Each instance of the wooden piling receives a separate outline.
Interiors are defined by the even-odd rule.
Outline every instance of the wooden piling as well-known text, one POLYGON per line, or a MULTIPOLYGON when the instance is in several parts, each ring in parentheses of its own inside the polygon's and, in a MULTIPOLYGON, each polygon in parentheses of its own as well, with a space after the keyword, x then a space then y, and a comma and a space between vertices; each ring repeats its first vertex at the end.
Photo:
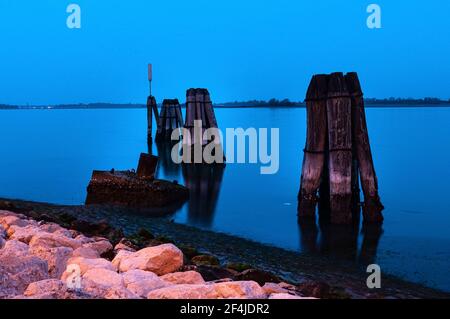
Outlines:
MULTIPOLYGON (((150 95, 147 99, 147 122, 148 126, 147 131, 147 136, 150 141, 152 137, 152 125, 153 111, 156 106, 156 102, 155 97, 154 97, 150 95)), ((157 124, 159 123, 157 122, 156 122, 157 124)))
POLYGON ((166 140, 170 140, 173 130, 180 129, 183 125, 181 113, 181 108, 178 99, 165 99, 162 106, 159 119, 159 123, 157 132, 156 139, 160 140, 162 139, 166 140))
POLYGON ((378 192, 378 183, 373 161, 368 132, 364 105, 363 94, 357 73, 352 72, 347 74, 345 78, 351 96, 351 100, 353 117, 353 134, 356 144, 356 152, 361 178, 361 183, 364 194, 363 215, 365 222, 375 223, 383 221, 383 217, 381 212, 384 208, 381 202, 378 192))
POLYGON ((327 101, 327 89, 328 75, 314 75, 309 86, 306 97, 307 113, 307 132, 306 145, 304 151, 304 160, 302 169, 301 186, 298 196, 299 202, 299 207, 298 212, 300 217, 315 217, 315 211, 317 199, 317 191, 320 185, 323 173, 325 150, 327 138, 327 117, 326 113, 327 101))
POLYGON ((352 220, 351 208, 352 190, 351 184, 352 172, 352 136, 351 113, 351 101, 343 73, 334 73, 329 76, 328 88, 327 111, 328 134, 329 154, 330 206, 331 212, 331 222, 334 224, 350 224, 352 220))

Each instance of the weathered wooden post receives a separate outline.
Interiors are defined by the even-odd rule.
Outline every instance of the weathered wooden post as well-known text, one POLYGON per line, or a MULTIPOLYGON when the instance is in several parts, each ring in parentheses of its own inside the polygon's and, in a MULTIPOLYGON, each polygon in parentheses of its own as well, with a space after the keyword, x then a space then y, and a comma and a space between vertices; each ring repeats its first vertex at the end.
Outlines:
POLYGON ((365 198, 363 208, 364 221, 371 223, 381 222, 383 218, 381 212, 383 208, 378 193, 378 186, 370 148, 361 87, 356 73, 350 73, 345 76, 341 73, 334 73, 330 75, 318 75, 314 76, 308 89, 306 101, 307 107, 307 137, 302 172, 298 211, 299 218, 315 217, 315 208, 318 200, 321 220, 329 218, 332 224, 348 224, 355 223, 359 220, 360 206, 360 197, 359 180, 361 180, 365 198), (316 196, 319 191, 319 200, 316 196))
POLYGON ((351 118, 351 102, 347 87, 343 73, 334 73, 330 75, 328 86, 327 114, 328 128, 329 160, 330 200, 331 218, 331 222, 337 224, 348 224, 352 222, 351 210, 352 188, 351 189, 352 166, 352 141, 351 118))
POLYGON ((309 86, 306 97, 307 113, 307 132, 306 145, 304 151, 304 160, 302 169, 301 186, 298 197, 299 201, 299 217, 315 217, 315 213, 317 198, 317 191, 322 180, 323 171, 327 138, 327 123, 326 108, 328 77, 327 75, 314 75, 309 86))
POLYGON ((368 132, 364 105, 363 94, 357 73, 353 72, 346 75, 346 81, 351 97, 353 120, 353 134, 356 145, 355 149, 361 177, 361 182, 364 194, 363 217, 366 222, 380 222, 384 220, 381 212, 384 208, 381 203, 378 191, 378 183, 373 161, 368 132))
POLYGON ((215 139, 217 134, 210 136, 211 135, 206 136, 205 131, 211 132, 207 129, 217 129, 218 127, 213 107, 209 93, 207 89, 187 89, 186 106, 186 115, 184 128, 189 132, 188 136, 183 136, 183 151, 188 147, 193 146, 194 152, 194 156, 191 156, 196 163, 202 162, 204 159, 197 158, 196 155, 211 141, 215 142, 213 151, 214 155, 218 149, 223 154, 221 143, 221 141, 215 139))
POLYGON ((147 134, 148 140, 151 140, 152 138, 152 125, 153 115, 153 111, 155 108, 157 109, 155 97, 151 96, 150 95, 147 99, 147 134))

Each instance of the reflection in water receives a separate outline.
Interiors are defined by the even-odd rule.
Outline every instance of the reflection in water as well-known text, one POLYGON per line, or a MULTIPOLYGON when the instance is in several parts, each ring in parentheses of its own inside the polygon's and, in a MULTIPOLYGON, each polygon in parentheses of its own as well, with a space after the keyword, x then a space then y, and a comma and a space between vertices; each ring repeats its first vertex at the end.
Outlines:
MULTIPOLYGON (((219 196, 224 171, 226 166, 223 164, 178 164, 174 163, 171 157, 171 153, 173 146, 179 141, 161 140, 155 141, 158 154, 159 160, 156 176, 180 176, 181 171, 185 186, 189 189, 190 197, 187 206, 188 224, 195 225, 202 227, 208 227, 212 226, 217 203, 219 196)), ((149 153, 152 153, 152 141, 148 140, 149 153)))
POLYGON ((335 225, 323 220, 319 220, 319 225, 317 225, 315 220, 299 220, 299 226, 301 241, 301 250, 306 253, 326 255, 345 260, 352 261, 365 265, 374 263, 380 238, 383 232, 381 224, 363 224, 361 232, 363 236, 361 247, 358 255, 358 241, 360 225, 357 223, 353 225, 335 225))
MULTIPOLYGON (((174 163, 171 157, 171 149, 180 141, 162 140, 156 140, 155 142, 159 158, 159 162, 157 172, 156 171, 157 176, 179 176, 181 169, 181 165, 174 163)), ((151 145, 149 145, 149 149, 151 149, 151 145)))
POLYGON ((183 164, 182 169, 186 187, 188 187, 190 191, 190 197, 188 205, 188 223, 204 227, 208 227, 212 226, 216 206, 220 191, 223 174, 225 169, 225 165, 197 164, 183 164))

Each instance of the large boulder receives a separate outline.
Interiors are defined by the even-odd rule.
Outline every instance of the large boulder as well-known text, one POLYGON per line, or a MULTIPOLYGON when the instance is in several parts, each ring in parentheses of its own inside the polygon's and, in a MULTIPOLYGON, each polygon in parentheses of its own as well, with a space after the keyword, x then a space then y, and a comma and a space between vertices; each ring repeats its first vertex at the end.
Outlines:
POLYGON ((139 297, 134 294, 125 287, 125 283, 123 277, 117 273, 117 272, 105 269, 91 269, 84 274, 82 278, 82 287, 83 291, 92 295, 107 299, 135 299, 139 297))
POLYGON ((0 217, 0 225, 2 225, 5 230, 8 230, 11 226, 15 226, 24 227, 30 225, 37 225, 37 222, 21 218, 16 215, 5 215, 7 216, 0 217))
POLYGON ((215 299, 219 297, 212 285, 185 285, 175 285, 151 291, 149 293, 147 296, 148 299, 215 299))
POLYGON ((67 292, 67 288, 64 282, 60 280, 56 279, 48 279, 46 280, 40 281, 32 283, 28 286, 23 295, 27 298, 32 299, 64 299, 67 292))
POLYGON ((52 233, 59 235, 66 236, 64 237, 72 238, 72 233, 71 231, 66 229, 55 223, 46 223, 39 226, 39 227, 43 232, 52 233))
POLYGON ((132 251, 124 250, 119 250, 115 257, 113 258, 112 263, 116 268, 120 270, 120 266, 121 262, 127 258, 128 258, 133 255, 133 253, 132 251))
POLYGON ((205 284, 205 281, 201 275, 201 274, 195 271, 185 271, 187 272, 182 272, 170 273, 163 276, 161 276, 161 279, 171 284, 205 284))
POLYGON ((38 226, 32 225, 28 225, 24 227, 22 227, 15 225, 11 225, 8 230, 7 233, 10 239, 14 239, 23 242, 27 244, 31 241, 32 237, 36 235, 41 232, 42 232, 40 228, 38 226))
POLYGON ((284 288, 279 284, 271 283, 267 283, 262 287, 265 292, 267 295, 279 293, 288 293, 288 290, 284 288))
POLYGON ((145 248, 129 255, 122 259, 119 264, 119 270, 122 272, 126 272, 130 270, 137 269, 153 272, 158 275, 164 275, 179 270, 183 265, 183 253, 177 247, 172 244, 164 244, 162 245, 145 248))
POLYGON ((81 243, 74 239, 64 236, 60 234, 52 233, 47 233, 44 232, 36 234, 31 240, 30 243, 30 248, 35 247, 49 248, 64 247, 68 247, 74 250, 81 247, 81 243))
POLYGON ((82 276, 88 271, 94 269, 104 269, 115 272, 117 270, 110 261, 100 258, 92 259, 94 258, 75 257, 71 257, 67 262, 67 268, 61 277, 61 280, 66 281, 69 276, 73 274, 73 269, 77 269, 78 275, 82 276))
POLYGON ((126 288, 135 294, 141 297, 145 298, 150 291, 168 286, 169 284, 152 272, 137 269, 135 270, 131 270, 122 274, 123 278, 126 288))
POLYGON ((78 248, 72 252, 72 257, 81 257, 89 259, 95 259, 100 258, 100 254, 95 250, 91 248, 85 247, 81 246, 83 247, 78 248))
POLYGON ((35 246, 30 248, 30 253, 46 261, 48 265, 49 274, 51 278, 60 279, 62 275, 66 269, 69 258, 71 258, 74 249, 67 247, 62 247, 48 248, 40 246, 35 246))
POLYGON ((113 246, 112 245, 107 239, 103 238, 97 238, 99 239, 95 241, 90 243, 83 244, 83 247, 92 249, 94 250, 100 255, 104 254, 113 250, 113 246))
POLYGON ((259 299, 266 298, 266 294, 259 284, 253 281, 235 281, 233 282, 225 282, 213 284, 214 289, 220 298, 229 299, 259 299))
POLYGON ((6 242, 5 246, 0 251, 0 298, 8 297, 23 294, 23 293, 30 283, 43 280, 49 278, 47 262, 39 258, 28 253, 28 247, 26 244, 13 240, 11 240, 6 242))

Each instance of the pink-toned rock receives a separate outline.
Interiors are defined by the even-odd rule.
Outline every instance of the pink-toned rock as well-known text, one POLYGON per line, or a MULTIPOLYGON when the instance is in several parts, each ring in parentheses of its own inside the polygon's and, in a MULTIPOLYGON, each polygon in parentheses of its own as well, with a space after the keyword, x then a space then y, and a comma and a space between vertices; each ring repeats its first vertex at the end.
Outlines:
POLYGON ((41 281, 32 283, 28 286, 23 295, 30 299, 63 299, 67 292, 67 288, 64 282, 60 280, 56 279, 49 279, 41 281))
POLYGON ((50 278, 49 277, 47 263, 43 260, 35 256, 29 255, 28 251, 28 247, 26 244, 10 239, 0 251, 0 299, 3 298, 22 294, 30 283, 50 278))
POLYGON ((37 222, 35 222, 20 218, 14 215, 6 215, 8 216, 0 217, 0 225, 2 225, 5 230, 8 230, 10 226, 16 225, 14 226, 24 227, 32 224, 37 225, 37 222))
POLYGON ((30 247, 39 247, 45 248, 68 247, 74 250, 81 247, 81 243, 76 240, 59 234, 51 233, 46 233, 42 232, 37 234, 33 236, 30 242, 30 247))
POLYGON ((137 251, 133 248, 129 246, 125 243, 121 241, 122 242, 120 242, 114 247, 114 251, 117 252, 121 251, 119 250, 124 250, 132 252, 133 252, 137 251))
POLYGON ((183 265, 183 253, 177 247, 172 244, 164 244, 162 245, 145 248, 130 255, 120 261, 119 268, 120 272, 126 272, 135 269, 139 269, 153 272, 158 275, 164 275, 179 270, 183 265))
POLYGON ((4 238, 2 237, 0 237, 0 249, 1 249, 5 246, 6 242, 4 238))
POLYGON ((267 295, 279 293, 288 293, 288 290, 284 288, 282 288, 279 284, 271 283, 264 283, 266 284, 262 287, 265 292, 267 295))
POLYGON ((127 289, 126 289, 124 281, 121 275, 116 272, 110 270, 104 269, 91 269, 84 274, 82 280, 82 288, 84 292, 107 299, 130 299, 139 298, 137 296, 127 289))
POLYGON ((59 235, 66 236, 64 237, 72 238, 72 233, 68 230, 55 223, 46 223, 39 226, 39 228, 43 231, 49 233, 53 233, 59 235))
POLYGON ((24 226, 26 227, 22 227, 15 225, 13 225, 8 228, 7 235, 8 235, 10 239, 14 239, 23 242, 27 244, 31 241, 32 237, 41 232, 42 232, 40 228, 36 226, 32 225, 24 226))
POLYGON ((214 288, 219 298, 230 299, 259 299, 266 298, 266 294, 259 284, 253 281, 237 281, 233 282, 229 282, 217 283, 212 285, 214 288))
POLYGON ((96 251, 97 251, 98 254, 101 255, 112 250, 113 248, 112 244, 106 239, 100 239, 100 240, 90 243, 83 244, 83 247, 92 249, 96 251))
POLYGON ((303 297, 297 296, 286 293, 273 293, 275 294, 271 294, 268 299, 285 299, 283 300, 290 299, 315 299, 317 298, 303 297))
POLYGON ((122 274, 126 288, 130 291, 137 295, 141 297, 146 298, 149 292, 153 290, 168 286, 168 283, 167 283, 161 279, 155 274, 151 272, 140 270, 131 270, 122 274))
POLYGON ((119 250, 114 259, 112 260, 112 264, 118 269, 120 270, 120 265, 122 261, 123 260, 129 257, 134 253, 126 250, 119 250))
POLYGON ((2 225, 0 225, 0 238, 6 239, 7 236, 6 231, 2 225))
POLYGON ((116 269, 111 262, 105 259, 99 258, 95 259, 79 257, 71 257, 67 262, 67 267, 63 274, 62 273, 61 279, 65 282, 69 276, 73 273, 72 269, 76 268, 80 275, 84 275, 88 271, 94 269, 104 269, 116 272, 116 269))
POLYGON ((160 277, 163 280, 171 284, 205 284, 205 281, 201 275, 201 274, 195 271, 185 271, 187 272, 182 272, 170 273, 160 277))
POLYGON ((80 247, 73 251, 72 256, 73 257, 81 257, 85 258, 92 259, 100 258, 100 254, 98 252, 91 248, 85 247, 80 247))
POLYGON ((95 240, 91 238, 87 237, 82 234, 78 235, 74 238, 74 239, 80 243, 82 245, 89 243, 91 243, 95 242, 95 240))
POLYGON ((147 296, 148 299, 215 299, 219 297, 217 293, 212 285, 175 285, 163 288, 154 290, 149 292, 147 296))
POLYGON ((9 253, 14 253, 18 255, 28 255, 29 251, 29 246, 26 244, 22 242, 15 240, 7 240, 5 246, 4 245, 4 250, 9 253))
POLYGON ((48 265, 49 274, 51 278, 59 279, 65 271, 67 266, 67 262, 72 255, 74 249, 67 247, 46 248, 39 246, 34 246, 30 248, 30 253, 46 261, 48 265))

